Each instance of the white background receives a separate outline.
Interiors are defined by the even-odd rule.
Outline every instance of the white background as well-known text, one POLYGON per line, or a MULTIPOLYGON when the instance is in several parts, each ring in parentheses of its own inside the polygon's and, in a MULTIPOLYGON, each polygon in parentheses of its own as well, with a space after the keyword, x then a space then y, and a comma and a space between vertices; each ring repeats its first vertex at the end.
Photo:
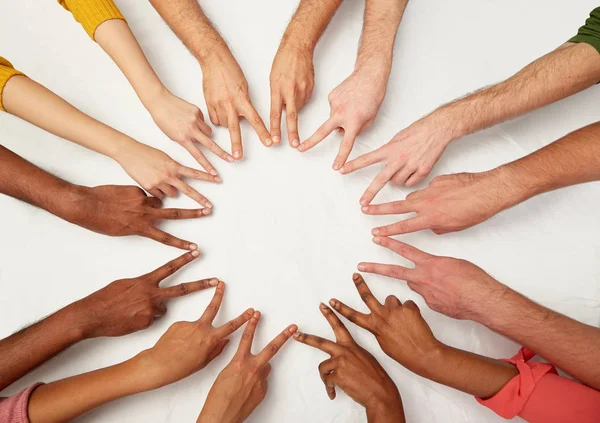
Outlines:
MULTIPOLYGON (((370 229, 398 218, 363 216, 357 201, 376 172, 374 168, 344 177, 330 170, 341 137, 334 135, 310 152, 301 155, 286 145, 266 150, 246 122, 242 126, 246 156, 242 163, 228 164, 210 155, 225 181, 221 186, 194 183, 216 206, 212 217, 198 221, 164 223, 162 228, 199 244, 204 256, 171 279, 166 285, 216 275, 229 284, 218 322, 224 322, 251 305, 264 313, 254 346, 258 350, 289 323, 297 323, 303 331, 332 336, 317 307, 334 295, 356 307, 363 307, 350 278, 359 260, 403 263, 403 259, 371 243, 370 229)), ((596 3, 590 0, 573 2, 464 0, 454 1, 417 0, 409 3, 399 31, 387 97, 373 127, 358 138, 352 157, 375 149, 403 128, 437 106, 467 92, 505 78, 574 35, 596 3)), ((542 303, 587 323, 598 325, 600 315, 598 216, 600 185, 591 183, 540 196, 463 233, 438 236, 426 231, 401 238, 430 253, 460 257, 475 262, 503 282, 542 303)), ((178 256, 180 251, 143 238, 110 238, 87 231, 13 199, 1 195, 0 292, 0 334, 1 338, 116 279, 141 275, 178 256)), ((16 67, 89 114, 188 165, 196 164, 186 151, 159 131, 116 66, 54 0, 0 1, 0 54, 14 63, 16 67)), ((585 92, 508 123, 460 140, 450 147, 431 175, 486 170, 529 153, 573 130, 598 120, 598 86, 585 92)), ((298 1, 229 0, 202 2, 207 13, 223 33, 247 77, 255 107, 268 122, 270 67, 282 34, 298 1)), ((291 341, 274 360, 268 397, 249 420, 255 422, 364 422, 363 409, 343 394, 329 402, 316 367, 327 355, 291 341)), ((78 185, 129 184, 133 183, 115 162, 53 136, 11 116, 0 113, 0 143, 42 167, 78 185)), ((170 303, 168 315, 146 331, 117 339, 98 339, 78 344, 3 392, 10 395, 38 380, 47 382, 119 362, 152 345, 173 321, 198 318, 213 294, 209 290, 170 303)), ((231 357, 239 337, 237 333, 228 349, 206 369, 174 385, 109 404, 80 419, 86 422, 194 422, 212 382, 231 357)), ((311 100, 300 115, 301 139, 305 139, 329 116, 327 94, 352 71, 361 28, 364 1, 345 0, 315 52, 316 86, 311 100)), ((117 1, 155 70, 170 90, 205 110, 199 66, 147 2, 117 1)), ((466 395, 415 376, 384 356, 371 335, 350 325, 355 338, 381 361, 401 390, 408 422, 500 422, 499 418, 466 395)), ((433 312, 400 281, 369 275, 365 277, 380 300, 391 293, 417 302, 438 338, 451 345, 494 357, 512 356, 519 346, 474 323, 451 320, 433 312)), ((410 190, 387 187, 375 202, 403 199, 410 190)), ((217 128, 214 139, 229 149, 227 130, 217 128)), ((188 198, 167 201, 168 206, 194 207, 188 198)))

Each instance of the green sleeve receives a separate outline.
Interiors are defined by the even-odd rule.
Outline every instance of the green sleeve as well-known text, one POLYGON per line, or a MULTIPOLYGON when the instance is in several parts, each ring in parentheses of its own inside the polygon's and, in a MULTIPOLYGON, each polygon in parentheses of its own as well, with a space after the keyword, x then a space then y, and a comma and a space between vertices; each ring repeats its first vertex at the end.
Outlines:
POLYGON ((600 7, 597 7, 591 12, 589 17, 586 21, 585 25, 580 28, 577 35, 569 40, 569 42, 576 43, 586 43, 592 46, 600 53, 600 7))

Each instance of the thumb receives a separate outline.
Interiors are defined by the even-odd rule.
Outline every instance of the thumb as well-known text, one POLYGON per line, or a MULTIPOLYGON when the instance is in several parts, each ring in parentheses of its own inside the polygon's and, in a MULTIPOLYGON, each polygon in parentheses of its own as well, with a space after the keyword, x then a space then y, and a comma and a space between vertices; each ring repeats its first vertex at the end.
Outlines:
POLYGON ((226 346, 226 345, 231 341, 227 338, 220 340, 217 344, 211 351, 208 356, 207 362, 210 362, 222 353, 222 352, 226 346))

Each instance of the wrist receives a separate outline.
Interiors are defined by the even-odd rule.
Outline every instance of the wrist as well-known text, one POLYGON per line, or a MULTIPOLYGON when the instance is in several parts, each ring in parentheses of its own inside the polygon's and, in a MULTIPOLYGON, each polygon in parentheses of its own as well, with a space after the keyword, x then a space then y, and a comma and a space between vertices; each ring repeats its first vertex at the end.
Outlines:
POLYGON ((308 54, 312 57, 318 40, 313 39, 309 37, 303 37, 292 32, 287 31, 282 38, 279 48, 279 50, 287 50, 298 51, 303 54, 308 54))
POLYGON ((404 414, 402 402, 400 395, 396 389, 395 393, 385 398, 374 398, 370 400, 365 405, 368 423, 396 423, 403 420, 404 414))
POLYGON ((536 183, 528 180, 528 175, 522 173, 519 167, 514 165, 515 162, 503 165, 484 173, 488 175, 492 181, 493 190, 497 199, 499 211, 507 209, 516 205, 536 195, 536 183))
POLYGON ((58 328, 65 331, 64 334, 65 339, 69 345, 73 345, 84 340, 89 339, 89 332, 84 320, 81 317, 80 309, 75 305, 78 303, 73 303, 59 310, 47 318, 46 323, 53 324, 58 328))
POLYGON ((220 37, 212 41, 209 49, 199 49, 194 54, 200 65, 203 72, 213 67, 219 66, 233 59, 234 61, 233 55, 224 41, 220 37))

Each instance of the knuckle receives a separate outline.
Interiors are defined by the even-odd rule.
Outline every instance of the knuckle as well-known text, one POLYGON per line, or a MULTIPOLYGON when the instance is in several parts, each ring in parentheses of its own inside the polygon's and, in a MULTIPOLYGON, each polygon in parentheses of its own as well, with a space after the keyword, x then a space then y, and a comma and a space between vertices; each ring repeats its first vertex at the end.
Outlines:
POLYGON ((180 284, 178 288, 181 295, 185 295, 188 294, 189 290, 188 286, 184 284, 180 284))

